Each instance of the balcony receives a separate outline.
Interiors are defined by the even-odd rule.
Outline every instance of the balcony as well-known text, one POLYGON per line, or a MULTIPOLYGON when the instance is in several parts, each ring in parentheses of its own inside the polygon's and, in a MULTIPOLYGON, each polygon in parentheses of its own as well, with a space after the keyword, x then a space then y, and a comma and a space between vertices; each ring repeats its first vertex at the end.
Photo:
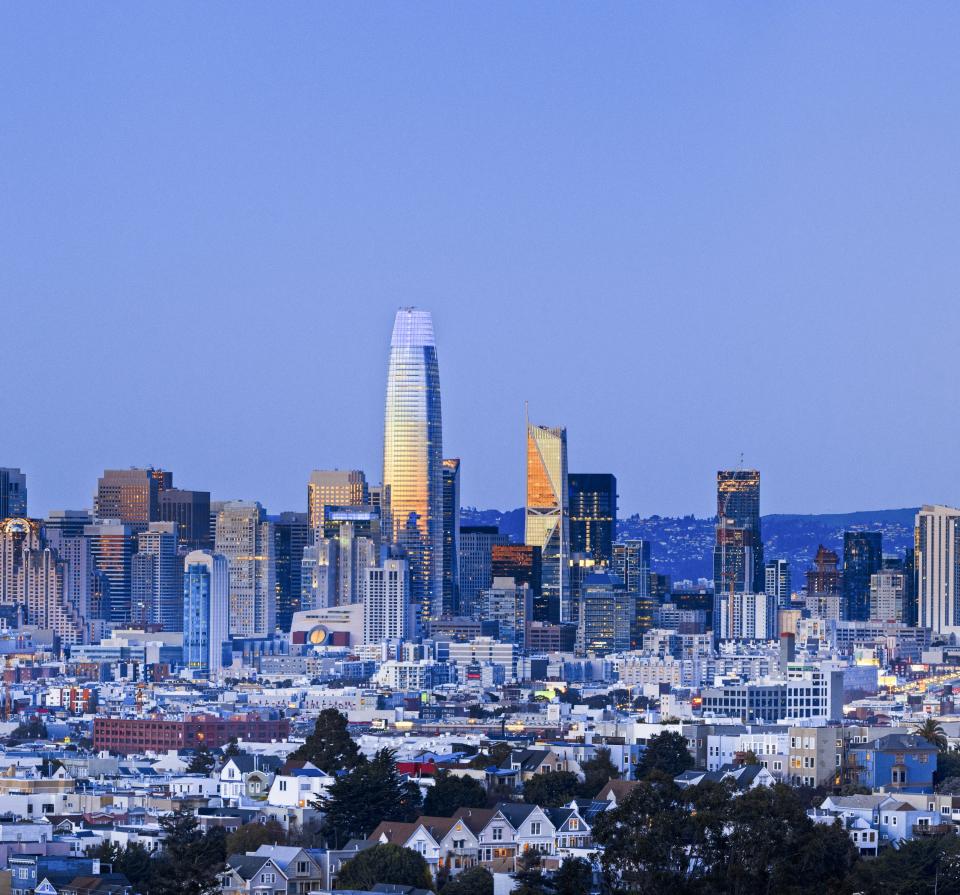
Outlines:
POLYGON ((950 835, 956 833, 956 826, 951 823, 943 823, 935 825, 921 824, 912 825, 912 833, 913 837, 950 835))

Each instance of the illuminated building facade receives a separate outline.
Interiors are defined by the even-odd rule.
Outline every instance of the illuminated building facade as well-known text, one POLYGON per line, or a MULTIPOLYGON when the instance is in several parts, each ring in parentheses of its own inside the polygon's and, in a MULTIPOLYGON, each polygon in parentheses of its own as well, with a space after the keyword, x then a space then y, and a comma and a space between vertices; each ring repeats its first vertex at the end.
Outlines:
POLYGON ((94 509, 95 517, 101 521, 115 520, 133 527, 134 532, 144 531, 150 522, 159 520, 159 500, 160 486, 171 481, 172 475, 161 470, 132 468, 123 470, 106 470, 99 480, 94 509))
POLYGON ((223 669, 223 645, 229 638, 229 563, 225 557, 205 551, 192 551, 184 558, 182 603, 183 657, 185 667, 198 676, 216 678, 223 669))
POLYGON ((307 487, 307 500, 309 523, 314 530, 319 529, 324 524, 326 507, 364 506, 370 502, 365 474, 360 470, 314 470, 310 476, 307 487))
POLYGON ((132 585, 132 561, 136 545, 135 526, 115 521, 100 521, 84 527, 84 534, 89 541, 96 577, 96 613, 105 620, 127 625, 131 619, 132 585))
POLYGON ((763 592, 765 585, 765 568, 760 517, 760 473, 756 470, 722 470, 717 472, 717 518, 714 554, 714 579, 716 591, 729 594, 739 592, 763 592))
POLYGON ((570 552, 587 554, 599 564, 608 565, 612 562, 613 543, 616 535, 616 477, 611 474, 570 473, 568 477, 570 552))
POLYGON ((568 560, 569 552, 568 486, 566 429, 562 427, 547 427, 528 423, 526 457, 527 488, 525 522, 525 544, 541 548, 542 594, 548 605, 549 621, 566 621, 571 619, 568 560))
POLYGON ((224 556, 229 564, 230 581, 229 612, 231 636, 253 638, 268 637, 274 633, 276 618, 275 565, 275 544, 273 526, 267 520, 259 502, 229 501, 222 504, 217 519, 215 545, 215 552, 224 556))
POLYGON ((846 531, 844 535, 844 555, 842 585, 845 619, 853 621, 867 621, 870 617, 870 594, 871 576, 881 569, 882 561, 882 536, 881 532, 859 531, 846 531))
POLYGON ((442 423, 440 382, 432 319, 428 311, 415 308, 401 308, 396 315, 391 341, 385 409, 383 487, 389 490, 389 538, 404 550, 409 566, 410 600, 415 610, 417 629, 443 613, 443 518, 442 423))
POLYGON ((183 613, 182 563, 178 553, 178 526, 176 522, 151 522, 146 530, 138 535, 138 552, 132 557, 131 574, 131 623, 141 626, 148 625, 159 625, 165 631, 182 631, 183 613))
POLYGON ((932 629, 935 634, 960 633, 960 509, 936 505, 924 505, 916 516, 914 561, 917 587, 918 626, 932 629))
POLYGON ((405 639, 413 635, 413 625, 408 598, 408 563, 403 558, 384 559, 379 567, 368 569, 363 614, 363 643, 378 643, 385 640, 405 639))

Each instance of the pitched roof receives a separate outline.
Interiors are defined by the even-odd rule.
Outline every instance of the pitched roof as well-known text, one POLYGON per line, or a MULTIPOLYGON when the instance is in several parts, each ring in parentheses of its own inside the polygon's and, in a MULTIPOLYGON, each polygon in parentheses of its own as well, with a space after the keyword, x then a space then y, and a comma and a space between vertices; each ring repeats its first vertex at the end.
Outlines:
POLYGON ((627 797, 638 784, 638 781, 615 779, 611 779, 596 796, 596 800, 601 801, 609 801, 611 793, 617 802, 620 802, 627 797))
POLYGON ((236 871, 239 876, 245 880, 251 880, 256 874, 270 859, 268 856, 242 854, 229 855, 226 861, 226 866, 236 871))
POLYGON ((415 822, 381 821, 368 837, 368 841, 377 841, 384 837, 389 844, 404 845, 414 833, 419 825, 415 822))
POLYGON ((452 819, 454 822, 461 821, 472 833, 477 834, 485 827, 496 813, 495 809, 470 808, 464 807, 457 810, 454 814, 452 819))

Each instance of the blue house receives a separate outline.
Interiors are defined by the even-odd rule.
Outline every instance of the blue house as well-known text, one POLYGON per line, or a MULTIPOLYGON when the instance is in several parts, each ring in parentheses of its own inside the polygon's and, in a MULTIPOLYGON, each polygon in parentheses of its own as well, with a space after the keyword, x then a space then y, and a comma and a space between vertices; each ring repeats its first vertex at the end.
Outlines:
POLYGON ((851 749, 850 754, 857 772, 857 783, 872 789, 883 788, 888 791, 906 791, 915 792, 932 791, 934 774, 937 768, 937 748, 922 737, 913 735, 891 734, 851 749))

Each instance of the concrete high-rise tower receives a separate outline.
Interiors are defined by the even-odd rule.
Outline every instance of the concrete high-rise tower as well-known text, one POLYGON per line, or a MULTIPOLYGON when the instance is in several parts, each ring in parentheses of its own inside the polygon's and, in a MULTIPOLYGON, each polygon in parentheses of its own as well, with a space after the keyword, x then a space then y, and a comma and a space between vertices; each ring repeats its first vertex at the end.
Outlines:
POLYGON ((401 308, 396 315, 392 336, 386 396, 384 442, 383 487, 389 489, 390 506, 384 534, 404 550, 409 565, 410 595, 418 628, 442 615, 443 577, 443 470, 441 399, 439 374, 432 319, 428 311, 415 308, 401 308))
POLYGON ((571 621, 568 566, 570 551, 569 541, 567 448, 566 429, 562 427, 545 427, 528 422, 526 459, 527 488, 525 522, 525 544, 541 547, 542 593, 547 603, 551 621, 571 621))

